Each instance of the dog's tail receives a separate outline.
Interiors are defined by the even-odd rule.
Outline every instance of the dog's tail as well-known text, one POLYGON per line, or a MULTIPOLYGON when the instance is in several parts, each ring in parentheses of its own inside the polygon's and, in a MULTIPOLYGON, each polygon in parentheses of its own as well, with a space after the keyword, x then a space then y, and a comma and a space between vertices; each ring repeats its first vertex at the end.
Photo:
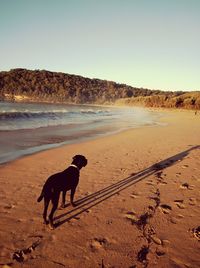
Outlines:
POLYGON ((38 196, 37 202, 41 202, 41 201, 44 197, 44 193, 42 191, 39 197, 38 196))

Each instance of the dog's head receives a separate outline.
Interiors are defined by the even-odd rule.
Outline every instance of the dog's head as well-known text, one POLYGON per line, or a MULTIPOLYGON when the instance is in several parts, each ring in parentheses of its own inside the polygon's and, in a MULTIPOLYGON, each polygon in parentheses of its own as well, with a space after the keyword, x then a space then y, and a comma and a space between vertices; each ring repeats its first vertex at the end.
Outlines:
POLYGON ((80 170, 81 168, 86 166, 88 161, 87 160, 83 155, 75 155, 73 158, 72 164, 76 165, 80 170))

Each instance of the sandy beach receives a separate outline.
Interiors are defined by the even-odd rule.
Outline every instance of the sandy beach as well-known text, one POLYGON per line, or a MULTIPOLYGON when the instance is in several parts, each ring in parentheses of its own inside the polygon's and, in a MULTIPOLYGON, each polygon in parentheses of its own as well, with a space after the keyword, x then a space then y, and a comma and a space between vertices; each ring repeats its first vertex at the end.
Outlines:
MULTIPOLYGON (((83 268, 106 267, 125 268, 156 267, 195 268, 200 267, 200 240, 199 233, 200 219, 199 215, 200 203, 200 115, 189 111, 167 111, 161 120, 168 124, 164 126, 155 126, 143 127, 129 130, 113 135, 77 144, 69 145, 28 156, 0 166, 0 213, 1 217, 0 226, 0 265, 8 267, 44 267, 53 268, 62 267, 83 268), (55 221, 58 227, 53 231, 43 224, 42 216, 43 202, 37 204, 36 200, 47 177, 66 168, 75 154, 84 154, 88 160, 88 165, 81 170, 80 182, 75 197, 76 207, 67 206, 64 210, 57 210, 55 221)), ((67 199, 69 203, 69 193, 67 199)))

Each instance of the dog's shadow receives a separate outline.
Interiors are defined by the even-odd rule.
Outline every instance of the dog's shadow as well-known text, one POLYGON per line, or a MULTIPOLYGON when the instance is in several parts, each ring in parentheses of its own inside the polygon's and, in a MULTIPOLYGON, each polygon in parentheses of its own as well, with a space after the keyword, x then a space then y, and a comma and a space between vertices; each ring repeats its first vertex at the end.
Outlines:
POLYGON ((123 190, 159 171, 160 171, 175 164, 179 161, 182 161, 191 151, 196 149, 200 149, 200 145, 192 147, 188 149, 164 160, 154 164, 151 166, 141 171, 134 173, 120 181, 102 189, 96 192, 86 196, 76 201, 76 207, 67 212, 66 212, 55 217, 54 220, 59 220, 55 224, 55 228, 60 226, 66 222, 67 222, 93 207, 104 201, 117 194, 123 190), (65 218, 62 220, 59 219, 65 218))

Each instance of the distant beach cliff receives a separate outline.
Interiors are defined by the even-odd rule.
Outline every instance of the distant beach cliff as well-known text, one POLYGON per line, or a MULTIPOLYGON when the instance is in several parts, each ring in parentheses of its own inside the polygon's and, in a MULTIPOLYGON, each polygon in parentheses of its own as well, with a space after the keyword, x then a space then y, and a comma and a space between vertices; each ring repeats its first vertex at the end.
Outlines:
POLYGON ((111 104, 137 106, 155 107, 174 108, 182 108, 200 110, 200 91, 192 92, 184 92, 180 91, 176 92, 168 91, 154 90, 132 87, 125 84, 121 84, 111 81, 86 78, 81 76, 56 72, 52 72, 44 70, 30 70, 20 68, 16 69, 13 69, 7 72, 5 71, 0 72, 0 100, 43 102, 50 102, 82 104, 111 104))

